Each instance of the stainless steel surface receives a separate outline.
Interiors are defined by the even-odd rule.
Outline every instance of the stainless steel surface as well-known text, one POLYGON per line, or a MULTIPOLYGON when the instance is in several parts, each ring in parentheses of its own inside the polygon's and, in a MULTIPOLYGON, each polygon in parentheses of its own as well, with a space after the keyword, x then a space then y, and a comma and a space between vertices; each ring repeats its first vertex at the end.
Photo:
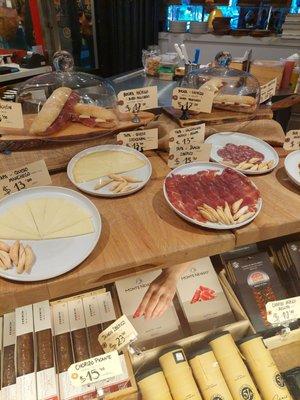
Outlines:
POLYGON ((159 106, 166 107, 171 105, 171 101, 173 89, 179 85, 179 81, 164 81, 154 77, 147 77, 143 69, 135 71, 111 78, 111 82, 116 92, 117 93, 121 91, 126 90, 143 87, 150 86, 157 86, 158 92, 158 98, 159 106))

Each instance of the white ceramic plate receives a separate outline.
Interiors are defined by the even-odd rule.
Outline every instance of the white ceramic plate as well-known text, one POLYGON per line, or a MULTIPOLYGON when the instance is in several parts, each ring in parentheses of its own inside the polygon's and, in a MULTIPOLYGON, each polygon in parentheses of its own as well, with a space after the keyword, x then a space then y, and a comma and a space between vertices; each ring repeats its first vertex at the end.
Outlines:
POLYGON ((279 161, 279 157, 276 151, 269 144, 262 140, 253 136, 241 133, 233 132, 220 132, 212 135, 205 140, 205 143, 209 143, 212 144, 211 156, 209 157, 214 161, 223 164, 222 159, 218 154, 218 150, 224 147, 227 143, 232 143, 236 145, 246 145, 251 147, 255 150, 263 154, 265 158, 264 161, 269 161, 273 160, 273 167, 265 171, 254 171, 240 170, 236 168, 232 167, 246 175, 255 175, 264 174, 270 172, 277 166, 279 161))
POLYGON ((152 172, 152 167, 150 162, 146 156, 140 152, 134 149, 130 148, 126 146, 116 145, 102 145, 89 148, 80 152, 71 159, 68 165, 67 170, 67 174, 72 183, 79 189, 89 194, 99 196, 112 198, 113 197, 118 197, 132 194, 136 192, 145 186, 149 180, 151 176, 152 172), (75 165, 77 161, 88 154, 93 153, 99 151, 117 151, 129 153, 136 155, 140 159, 146 162, 144 166, 140 168, 133 170, 127 172, 123 174, 116 174, 118 175, 123 176, 129 175, 141 181, 141 182, 130 184, 134 187, 133 189, 123 193, 113 193, 108 189, 111 187, 112 183, 98 190, 94 189, 99 180, 99 178, 92 180, 87 182, 81 183, 76 182, 73 175, 73 170, 75 165))
MULTIPOLYGON (((0 276, 11 280, 27 282, 44 280, 56 277, 65 273, 73 269, 86 259, 94 249, 99 239, 102 227, 101 218, 97 209, 89 199, 77 192, 66 188, 51 186, 45 186, 20 191, 7 197, 0 201, 0 215, 13 206, 24 202, 30 199, 42 197, 54 197, 69 200, 82 207, 91 215, 94 226, 94 232, 89 234, 67 238, 40 240, 20 240, 24 245, 29 244, 32 248, 36 256, 36 260, 30 273, 17 274, 16 268, 9 269, 4 271, 0 269, 0 276)), ((2 240, 7 243, 11 244, 15 241, 9 240, 2 240)))
MULTIPOLYGON (((191 175, 203 170, 217 170, 222 172, 226 167, 217 163, 195 162, 178 167, 172 171, 166 176, 163 187, 164 195, 170 207, 179 215, 184 219, 190 222, 203 227, 219 230, 231 229, 235 229, 245 225, 249 223, 254 220, 261 210, 262 204, 262 198, 259 198, 257 204, 256 209, 257 207, 256 213, 252 217, 247 220, 240 223, 227 225, 210 222, 201 222, 189 217, 177 209, 171 202, 168 197, 165 182, 168 177, 174 174, 187 175, 191 175)), ((257 188, 255 184, 251 182, 254 187, 257 188)), ((244 175, 237 171, 235 171, 241 175, 244 175)))
POLYGON ((294 151, 288 155, 285 159, 284 164, 286 172, 289 177, 296 185, 300 186, 300 150, 296 150, 298 151, 294 151))

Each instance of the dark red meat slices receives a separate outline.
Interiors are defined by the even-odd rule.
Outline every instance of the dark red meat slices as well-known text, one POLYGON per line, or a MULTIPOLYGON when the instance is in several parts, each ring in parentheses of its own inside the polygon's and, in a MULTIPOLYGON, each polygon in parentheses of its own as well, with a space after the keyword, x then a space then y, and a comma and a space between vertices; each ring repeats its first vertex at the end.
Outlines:
POLYGON ((246 145, 236 145, 232 143, 227 143, 224 147, 218 150, 217 153, 221 158, 222 156, 223 161, 231 161, 235 164, 239 164, 244 161, 248 161, 253 158, 257 158, 259 160, 256 162, 262 162, 265 158, 263 154, 255 150, 251 147, 246 145))
POLYGON ((206 204, 215 209, 219 206, 224 207, 226 201, 230 206, 239 199, 243 199, 241 206, 246 205, 249 207, 249 211, 255 211, 257 202, 260 196, 259 192, 254 186, 249 179, 230 168, 225 168, 222 173, 216 170, 206 170, 190 175, 182 175, 178 174, 169 176, 166 180, 165 186, 168 197, 170 201, 176 209, 180 211, 189 217, 199 221, 205 221, 198 211, 198 207, 206 204))

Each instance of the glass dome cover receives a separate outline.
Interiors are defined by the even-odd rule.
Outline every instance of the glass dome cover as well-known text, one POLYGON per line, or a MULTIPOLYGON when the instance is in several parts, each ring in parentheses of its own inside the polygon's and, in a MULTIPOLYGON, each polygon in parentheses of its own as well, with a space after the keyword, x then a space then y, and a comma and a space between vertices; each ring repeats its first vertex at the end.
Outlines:
POLYGON ((260 86, 258 81, 252 74, 228 67, 232 59, 230 54, 226 52, 221 52, 216 55, 215 60, 216 67, 206 67, 193 70, 185 76, 181 83, 181 86, 191 88, 207 90, 211 91, 215 93, 213 104, 214 108, 240 112, 251 113, 255 112, 260 100, 260 86))
POLYGON ((31 134, 46 135, 55 133, 71 122, 81 123, 91 128, 108 129, 113 129, 116 125, 118 119, 117 110, 117 98, 113 87, 108 81, 100 77, 83 72, 73 71, 74 62, 72 57, 67 51, 61 51, 54 54, 53 63, 56 71, 33 77, 22 84, 19 89, 16 101, 22 104, 25 125, 31 134))

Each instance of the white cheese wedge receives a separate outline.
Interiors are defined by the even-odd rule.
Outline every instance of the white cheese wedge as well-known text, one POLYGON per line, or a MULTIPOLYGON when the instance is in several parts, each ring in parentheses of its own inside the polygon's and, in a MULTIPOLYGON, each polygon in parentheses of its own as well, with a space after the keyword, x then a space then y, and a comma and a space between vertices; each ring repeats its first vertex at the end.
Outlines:
POLYGON ((11 227, 5 226, 0 223, 0 239, 11 240, 39 240, 40 236, 33 233, 28 232, 24 232, 11 227))
POLYGON ((74 225, 78 222, 84 219, 88 219, 89 215, 84 209, 76 204, 72 203, 68 201, 63 201, 53 219, 45 229, 43 234, 44 238, 47 234, 68 228, 74 225))
POLYGON ((53 239, 70 237, 88 234, 94 232, 94 227, 91 218, 87 218, 87 219, 82 220, 71 226, 67 228, 52 233, 45 236, 44 239, 53 239))
POLYGON ((42 236, 43 232, 41 232, 41 228, 43 225, 45 217, 45 208, 46 206, 47 198, 35 198, 37 199, 32 199, 27 202, 27 204, 29 208, 40 235, 42 236))
POLYGON ((45 207, 45 217, 43 222, 39 225, 39 229, 41 232, 42 236, 44 236, 52 222, 59 210, 61 206, 64 201, 62 198, 51 198, 51 197, 47 199, 45 207))
POLYGON ((40 236, 38 230, 31 213, 30 209, 26 203, 23 203, 10 208, 6 214, 7 218, 14 222, 14 227, 19 230, 28 232, 40 236))
POLYGON ((76 182, 84 182, 112 174, 123 173, 143 167, 145 165, 145 161, 140 159, 134 154, 128 153, 121 151, 99 151, 97 152, 91 153, 83 157, 77 161, 73 169, 73 175, 76 182))

